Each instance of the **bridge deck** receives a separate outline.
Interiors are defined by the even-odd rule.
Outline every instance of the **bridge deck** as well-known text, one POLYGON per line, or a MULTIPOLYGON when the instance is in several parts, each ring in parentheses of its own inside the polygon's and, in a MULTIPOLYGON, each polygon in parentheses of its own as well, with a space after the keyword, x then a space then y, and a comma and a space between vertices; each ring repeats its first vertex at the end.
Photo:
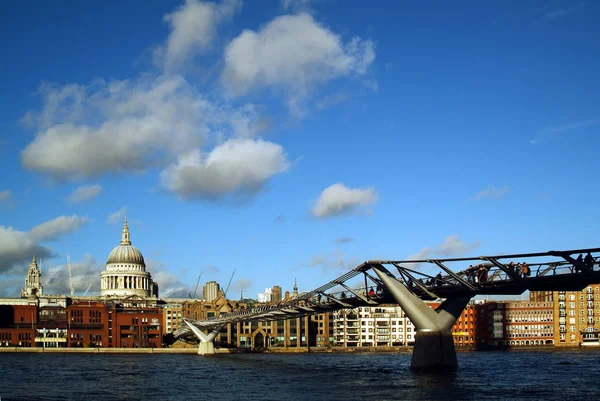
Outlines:
MULTIPOLYGON (((229 323, 257 321, 280 320, 362 306, 371 306, 387 303, 395 303, 394 299, 388 294, 379 278, 371 271, 377 265, 393 266, 399 273, 397 279, 404 283, 415 295, 424 300, 431 300, 464 297, 472 297, 476 295, 518 295, 527 290, 534 291, 573 291, 580 290, 591 284, 600 283, 600 248, 590 248, 564 251, 553 251, 537 253, 459 258, 393 261, 389 260, 374 260, 365 262, 341 276, 312 291, 302 294, 297 298, 274 305, 265 305, 225 314, 206 320, 189 322, 200 328, 212 329, 229 323), (422 263, 437 266, 445 273, 432 276, 419 269, 422 263), (508 261, 526 262, 530 272, 529 277, 508 261), (450 264, 463 264, 470 261, 470 267, 455 272, 445 265, 450 264), (359 277, 364 280, 364 285, 351 286, 346 283, 359 277), (581 258, 572 258, 577 254, 581 254, 581 258), (584 254, 589 254, 588 259, 583 259, 584 254)), ((181 328, 174 335, 179 338, 193 336, 190 328, 181 328)))

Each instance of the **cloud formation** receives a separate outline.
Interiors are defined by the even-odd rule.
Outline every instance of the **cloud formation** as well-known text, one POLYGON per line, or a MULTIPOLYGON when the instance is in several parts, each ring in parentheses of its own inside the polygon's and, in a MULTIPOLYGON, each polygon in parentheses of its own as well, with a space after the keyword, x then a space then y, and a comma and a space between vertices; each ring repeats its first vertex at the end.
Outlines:
POLYGON ((87 224, 89 218, 75 215, 70 216, 60 216, 52 220, 45 222, 34 227, 27 233, 28 237, 34 241, 44 241, 53 240, 63 234, 75 232, 80 228, 87 224))
MULTIPOLYGON (((233 282, 229 290, 229 294, 227 295, 229 299, 235 299, 239 293, 240 294, 252 286, 252 284, 251 280, 244 278, 240 278, 233 282)), ((249 297, 247 293, 246 298, 248 298, 249 297)), ((225 288, 223 288, 223 291, 225 291, 225 288)))
POLYGON ((25 232, 16 230, 11 227, 0 226, 0 273, 8 272, 12 269, 18 267, 22 267, 22 273, 25 274, 26 270, 24 263, 29 260, 35 255, 43 258, 52 256, 52 251, 48 248, 39 244, 25 232))
POLYGON ((474 195, 471 199, 472 200, 493 199, 497 199, 501 197, 510 190, 510 187, 508 186, 497 188, 495 186, 491 186, 474 195))
POLYGON ((83 185, 76 188, 67 198, 68 201, 72 203, 78 203, 93 199, 97 196, 102 192, 102 187, 98 184, 93 185, 83 185))
POLYGON ((596 125, 600 120, 596 119, 587 120, 574 122, 568 124, 557 126, 547 127, 541 130, 535 138, 529 140, 529 144, 536 145, 543 143, 551 138, 556 136, 565 134, 571 131, 578 130, 596 125))
POLYGON ((345 237, 340 237, 336 238, 333 242, 337 245, 349 243, 353 241, 354 239, 349 237, 343 236, 345 237))
POLYGON ((21 164, 28 170, 44 173, 59 180, 92 178, 107 173, 120 173, 145 170, 150 167, 164 164, 178 153, 202 144, 208 131, 207 122, 211 105, 198 96, 182 77, 143 79, 134 83, 127 81, 115 81, 108 83, 98 79, 88 86, 72 85, 62 87, 44 84, 40 90, 43 97, 44 108, 40 114, 33 117, 39 130, 35 138, 21 153, 21 164))
POLYGON ((175 193, 182 199, 216 199, 232 193, 245 197, 251 197, 259 191, 271 177, 287 170, 289 163, 281 146, 264 140, 236 139, 231 139, 214 148, 210 153, 206 154, 196 150, 179 157, 178 162, 170 166, 161 173, 161 183, 167 189, 175 193))
POLYGON ((9 207, 12 207, 13 203, 13 194, 11 190, 3 190, 1 191, 0 192, 0 204, 3 204, 9 207))
POLYGON ((128 207, 124 206, 123 207, 109 215, 108 219, 107 220, 108 223, 113 224, 123 221, 125 216, 127 212, 127 208, 128 207))
POLYGON ((336 183, 326 188, 321 194, 317 200, 315 205, 312 209, 313 216, 320 218, 324 218, 355 213, 364 210, 364 206, 370 205, 376 203, 378 198, 373 187, 351 189, 347 187, 342 183, 336 183))
POLYGON ((192 57, 209 49, 213 43, 216 35, 216 28, 219 23, 233 15, 241 6, 241 1, 235 0, 224 0, 219 3, 205 2, 194 0, 186 0, 184 4, 172 13, 165 15, 164 20, 170 25, 171 31, 164 46, 159 48, 157 56, 162 57, 162 63, 166 71, 174 71, 192 57))
MULTIPOLYGON (((71 260, 71 273, 74 290, 74 295, 100 295, 100 273, 104 270, 104 266, 100 263, 90 254, 85 254, 82 261, 77 261, 71 260)), ((49 294, 70 294, 67 269, 67 263, 52 266, 42 271, 42 284, 44 287, 44 293, 49 294)))
POLYGON ((257 31, 245 30, 228 44, 225 50, 225 68, 222 75, 222 81, 230 96, 242 96, 255 89, 270 88, 283 90, 287 95, 287 103, 291 113, 301 117, 305 112, 303 103, 310 92, 316 87, 328 81, 339 77, 365 74, 375 58, 374 44, 370 41, 355 37, 346 43, 336 34, 324 26, 318 23, 308 14, 302 13, 297 15, 286 15, 278 17, 257 31))
MULTIPOLYGON (((218 3, 187 0, 182 6, 164 17, 170 28, 169 35, 155 53, 159 55, 161 70, 157 73, 146 73, 129 80, 94 79, 88 85, 75 83, 64 85, 45 83, 40 86, 41 110, 26 112, 21 121, 35 131, 35 138, 21 151, 21 165, 27 170, 43 174, 58 182, 94 179, 103 176, 160 171, 159 179, 163 188, 183 199, 214 199, 226 196, 249 198, 261 190, 271 177, 286 170, 290 165, 281 145, 257 138, 274 124, 263 105, 251 103, 241 104, 223 98, 223 90, 236 97, 267 88, 283 95, 292 111, 299 116, 316 89, 335 78, 359 78, 367 73, 375 57, 374 44, 370 41, 355 37, 346 40, 305 13, 277 17, 256 31, 245 30, 224 48, 224 64, 218 91, 206 90, 196 83, 189 83, 182 74, 187 70, 182 66, 209 50, 218 40, 216 27, 240 9, 240 0, 226 0, 218 3)), ((100 187, 88 187, 70 195, 70 202, 84 201, 100 193, 100 187)), ((344 94, 320 98, 316 108, 326 107, 344 100, 344 94)))
MULTIPOLYGON (((405 260, 424 260, 438 257, 448 258, 464 256, 469 252, 475 249, 482 244, 478 241, 468 243, 463 241, 458 234, 454 234, 445 238, 443 242, 435 246, 422 248, 420 251, 405 258, 405 260)), ((418 267, 421 263, 404 263, 407 265, 414 267, 418 267)))
POLYGON ((335 272, 345 272, 350 270, 359 265, 361 261, 357 257, 345 255, 347 254, 339 249, 335 249, 333 253, 328 255, 324 254, 320 254, 314 255, 308 263, 304 263, 306 267, 312 268, 315 267, 321 267, 322 272, 332 271, 335 272))
POLYGON ((315 2, 315 0, 281 0, 281 4, 283 9, 286 10, 295 10, 305 8, 311 3, 315 2))

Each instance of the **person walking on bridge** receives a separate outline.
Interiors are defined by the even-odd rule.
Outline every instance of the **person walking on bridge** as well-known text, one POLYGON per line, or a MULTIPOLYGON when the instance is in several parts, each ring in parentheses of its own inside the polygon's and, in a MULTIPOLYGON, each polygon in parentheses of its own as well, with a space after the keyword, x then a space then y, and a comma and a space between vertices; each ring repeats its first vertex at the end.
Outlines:
POLYGON ((581 255, 580 253, 576 260, 576 263, 574 267, 574 272, 577 273, 582 271, 581 267, 583 264, 584 262, 582 253, 581 255))
POLYGON ((591 270, 593 269, 594 259, 590 252, 588 252, 584 259, 584 265, 591 270))

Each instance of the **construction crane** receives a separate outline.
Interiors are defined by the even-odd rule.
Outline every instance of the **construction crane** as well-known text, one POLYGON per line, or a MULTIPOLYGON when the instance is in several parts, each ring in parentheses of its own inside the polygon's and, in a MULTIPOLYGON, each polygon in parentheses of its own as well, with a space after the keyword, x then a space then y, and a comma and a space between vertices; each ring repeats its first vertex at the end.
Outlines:
POLYGON ((223 294, 226 298, 228 290, 233 278, 236 271, 236 268, 234 268, 233 272, 230 278, 227 286, 223 294))
POLYGON ((83 296, 87 296, 88 292, 90 289, 93 283, 90 283, 86 289, 83 295, 83 296))
POLYGON ((70 293, 72 297, 74 294, 74 287, 72 277, 72 273, 70 261, 70 255, 71 254, 67 253, 67 266, 68 282, 70 293))
POLYGON ((193 295, 193 297, 191 293, 189 293, 190 299, 195 299, 200 280, 202 275, 202 271, 201 271, 198 278, 193 295))

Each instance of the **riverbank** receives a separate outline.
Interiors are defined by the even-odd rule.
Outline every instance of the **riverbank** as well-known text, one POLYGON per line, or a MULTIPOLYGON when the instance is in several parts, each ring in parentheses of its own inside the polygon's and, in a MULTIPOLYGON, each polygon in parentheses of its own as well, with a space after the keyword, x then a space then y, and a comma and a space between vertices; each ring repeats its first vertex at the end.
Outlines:
MULTIPOLYGON (((380 347, 278 347, 249 349, 245 348, 215 348, 215 354, 261 353, 266 354, 299 354, 316 353, 320 354, 329 353, 388 353, 411 354, 414 347, 380 347)), ((35 348, 13 347, 0 347, 0 353, 63 353, 86 354, 197 354, 199 348, 195 347, 159 348, 35 348)), ((547 351, 581 349, 580 347, 557 347, 553 345, 538 346, 500 347, 456 347, 456 353, 480 351, 547 351)), ((593 351, 600 351, 600 347, 587 347, 583 349, 593 351)))
MULTIPOLYGON (((115 348, 34 348, 30 347, 26 348, 22 347, 0 347, 0 353, 64 353, 87 354, 196 354, 199 350, 196 348, 115 348)), ((225 351, 219 350, 219 353, 230 353, 225 349, 225 351)))

